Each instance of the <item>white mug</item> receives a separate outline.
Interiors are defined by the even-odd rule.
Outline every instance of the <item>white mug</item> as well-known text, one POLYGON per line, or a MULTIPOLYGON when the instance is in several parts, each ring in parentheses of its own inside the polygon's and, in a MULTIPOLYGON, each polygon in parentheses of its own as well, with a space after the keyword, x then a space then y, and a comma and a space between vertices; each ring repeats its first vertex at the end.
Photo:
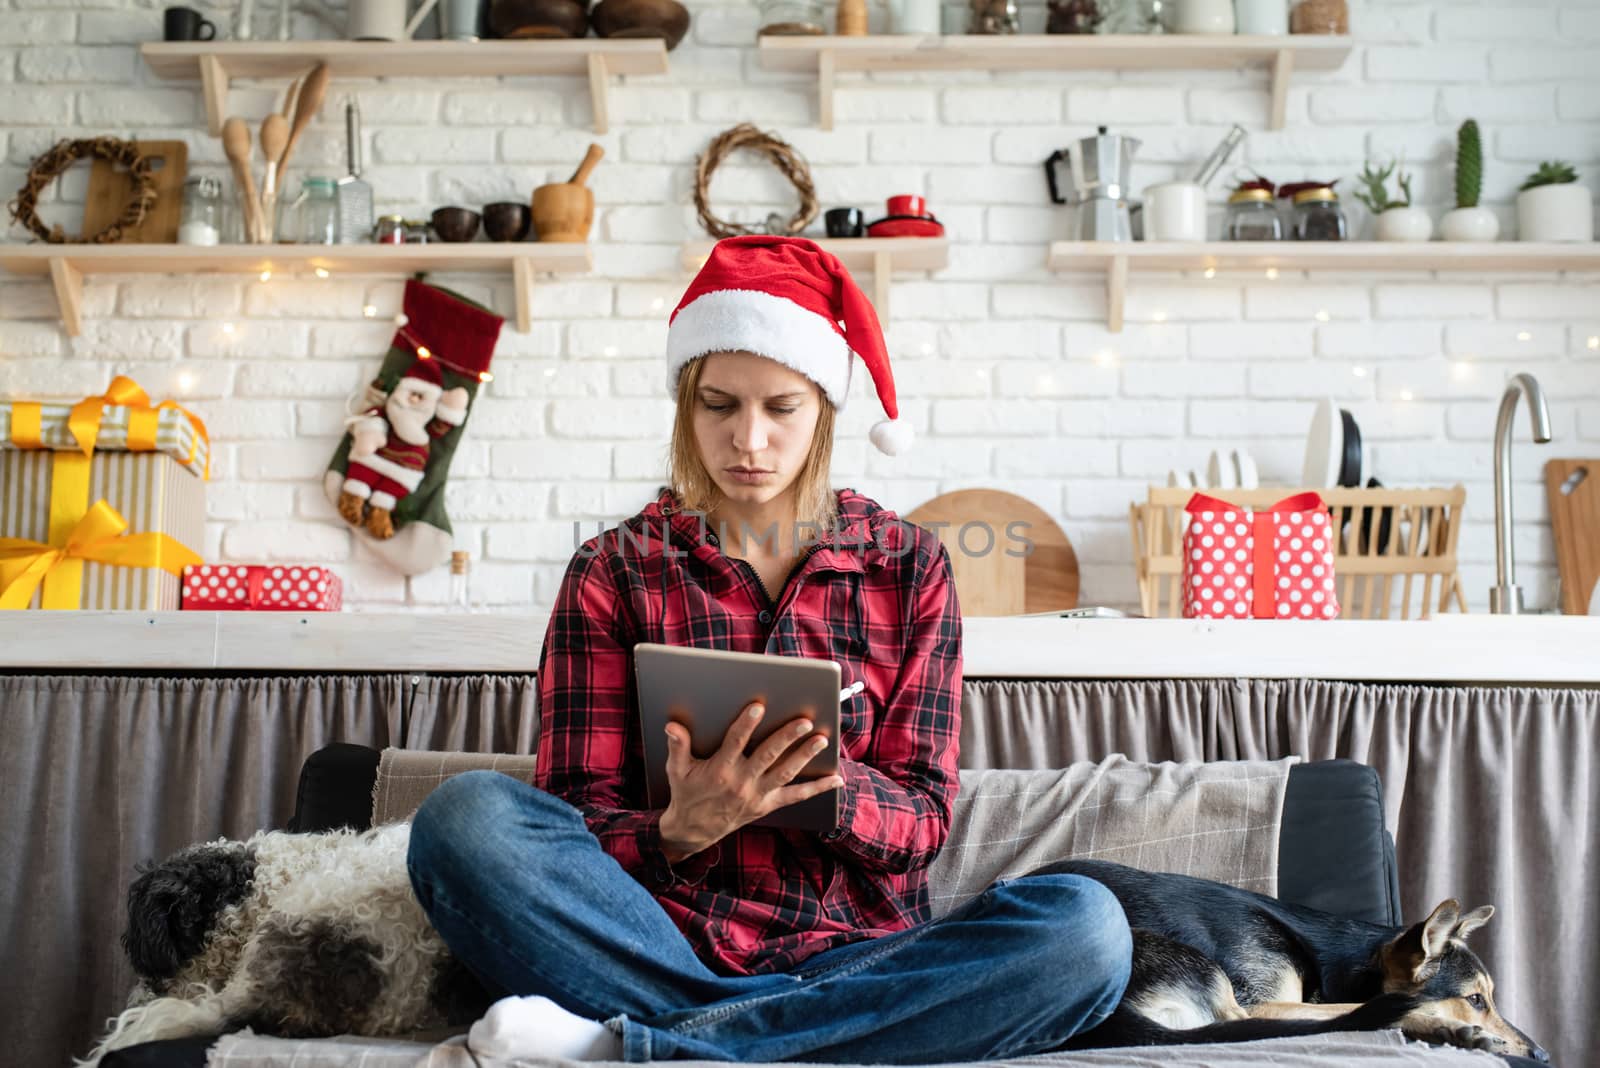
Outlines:
POLYGON ((1167 182, 1148 187, 1143 191, 1143 232, 1145 241, 1205 242, 1207 230, 1207 204, 1204 188, 1193 182, 1167 182))
POLYGON ((1235 30, 1235 18, 1232 0, 1178 0, 1174 23, 1174 31, 1178 33, 1209 34, 1233 34, 1235 30))
POLYGON ((939 35, 942 30, 942 0, 882 0, 889 9, 889 32, 893 34, 920 35, 939 35))
POLYGON ((1236 31, 1242 35, 1283 35, 1288 33, 1288 0, 1236 0, 1236 31))

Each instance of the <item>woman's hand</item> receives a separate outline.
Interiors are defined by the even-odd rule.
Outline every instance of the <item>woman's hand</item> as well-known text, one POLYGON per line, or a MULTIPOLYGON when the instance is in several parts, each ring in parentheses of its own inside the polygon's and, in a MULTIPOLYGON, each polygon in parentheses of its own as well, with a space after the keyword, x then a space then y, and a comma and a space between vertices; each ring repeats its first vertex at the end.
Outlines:
POLYGON ((668 861, 674 863, 710 847, 725 836, 775 810, 843 786, 842 777, 830 776, 799 784, 792 781, 811 759, 827 747, 827 738, 813 735, 813 724, 800 717, 778 729, 747 758, 745 751, 766 710, 759 702, 752 702, 728 729, 718 751, 703 761, 692 756, 687 729, 679 724, 668 724, 667 771, 672 799, 660 818, 660 831, 668 861))

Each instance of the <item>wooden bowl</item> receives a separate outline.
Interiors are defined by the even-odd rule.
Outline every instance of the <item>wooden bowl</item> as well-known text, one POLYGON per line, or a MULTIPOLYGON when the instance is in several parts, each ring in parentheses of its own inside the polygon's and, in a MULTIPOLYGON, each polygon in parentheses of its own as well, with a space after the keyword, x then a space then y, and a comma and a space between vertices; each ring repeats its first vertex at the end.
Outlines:
POLYGON ((441 240, 450 243, 471 242, 477 235, 481 218, 478 213, 462 207, 451 206, 438 209, 432 213, 431 220, 433 228, 441 240))
POLYGON ((602 0, 591 12, 591 21, 597 36, 611 38, 662 38, 669 52, 681 42, 689 27, 690 17, 688 10, 676 0, 602 0))
POLYGON ((525 239, 530 229, 531 217, 529 205, 518 202, 497 202, 485 206, 483 212, 485 233, 489 240, 499 242, 519 242, 525 239))
POLYGON ((575 38, 586 36, 588 28, 587 0, 497 0, 490 6, 489 25, 494 37, 510 39, 575 38))
POLYGON ((594 207, 593 192, 586 186, 573 183, 552 183, 535 188, 532 197, 532 217, 537 239, 542 242, 582 243, 587 241, 593 221, 594 207))

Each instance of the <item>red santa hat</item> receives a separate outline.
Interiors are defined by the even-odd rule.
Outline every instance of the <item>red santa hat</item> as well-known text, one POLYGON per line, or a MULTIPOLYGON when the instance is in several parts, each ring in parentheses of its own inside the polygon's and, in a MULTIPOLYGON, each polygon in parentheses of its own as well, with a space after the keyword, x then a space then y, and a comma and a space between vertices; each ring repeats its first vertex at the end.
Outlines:
POLYGON ((420 356, 403 372, 399 381, 399 386, 409 382, 416 386, 428 387, 428 391, 437 394, 443 391, 443 372, 438 360, 428 356, 420 356))
POLYGON ((716 351, 747 351, 781 362, 816 383, 837 409, 844 409, 852 370, 852 353, 865 363, 887 417, 870 428, 870 440, 884 453, 895 455, 909 450, 914 434, 911 425, 899 417, 895 387, 881 328, 873 307, 838 259, 809 239, 751 234, 719 241, 671 316, 667 344, 669 396, 676 396, 680 373, 691 360, 716 351))

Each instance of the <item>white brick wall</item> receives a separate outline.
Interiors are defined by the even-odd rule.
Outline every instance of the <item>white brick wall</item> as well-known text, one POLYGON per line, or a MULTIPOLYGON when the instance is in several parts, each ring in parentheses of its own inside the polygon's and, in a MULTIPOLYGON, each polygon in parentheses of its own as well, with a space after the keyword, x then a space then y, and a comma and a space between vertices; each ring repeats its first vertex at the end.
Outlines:
MULTIPOLYGON (((454 468, 448 499, 460 547, 473 552, 478 596, 491 607, 548 609, 581 520, 585 536, 632 513, 662 481, 672 410, 661 385, 664 325, 686 282, 677 245, 700 235, 690 200, 693 159, 716 133, 742 119, 779 132, 806 155, 824 205, 856 204, 872 215, 890 193, 925 193, 955 242, 946 272, 896 282, 888 328, 905 413, 923 436, 912 456, 885 459, 863 442, 877 409, 863 373, 840 425, 834 476, 905 512, 945 489, 990 485, 1026 495, 1059 520, 1079 550, 1086 602, 1134 603, 1125 506, 1173 467, 1203 469, 1212 448, 1249 447, 1268 480, 1297 479, 1313 400, 1333 395, 1362 422, 1369 473, 1392 485, 1466 484, 1470 496, 1462 549, 1469 602, 1482 611, 1493 569, 1491 436, 1498 396, 1510 373, 1533 372, 1550 392, 1557 443, 1535 448, 1519 413, 1515 490, 1519 576, 1536 606, 1553 604, 1555 571, 1540 471, 1542 458, 1600 452, 1600 278, 1532 275, 1290 274, 1269 281, 1256 272, 1134 277, 1122 334, 1106 332, 1104 278, 1045 271, 1047 241, 1068 236, 1068 216, 1047 200, 1040 161, 1102 122, 1142 139, 1135 186, 1184 175, 1234 120, 1252 133, 1232 168, 1256 167, 1278 181, 1339 175, 1348 191, 1364 158, 1402 151, 1436 220, 1450 202, 1454 127, 1475 116, 1486 130, 1486 194, 1510 231, 1510 196, 1538 160, 1559 156, 1579 163, 1588 188, 1600 190, 1600 9, 1590 0, 1351 0, 1358 47, 1341 71, 1296 77, 1285 131, 1267 131, 1263 76, 1236 72, 939 73, 840 77, 834 132, 816 130, 812 81, 759 69, 751 3, 689 1, 696 22, 665 77, 625 79, 612 89, 612 132, 596 137, 582 79, 339 82, 299 150, 299 172, 343 173, 343 96, 358 89, 366 125, 364 152, 381 211, 420 216, 442 203, 524 198, 533 185, 565 178, 593 139, 608 150, 591 182, 598 199, 594 275, 539 284, 530 334, 507 332, 454 468)), ((346 401, 373 373, 402 294, 395 279, 90 278, 82 338, 63 336, 48 285, 0 274, 0 396, 85 395, 121 372, 204 413, 217 443, 205 554, 221 560, 313 559, 337 564, 354 608, 438 607, 448 596, 444 572, 404 582, 365 554, 323 499, 318 476, 336 444, 346 401)), ((0 0, 0 194, 11 196, 32 158, 60 137, 111 133, 187 140, 193 172, 226 174, 219 143, 203 134, 199 87, 154 80, 131 42, 159 38, 159 8, 96 0, 0 0)), ((753 220, 792 203, 788 185, 769 168, 736 158, 719 171, 712 193, 719 215, 753 220)), ((45 217, 76 230, 88 177, 80 167, 45 196, 45 217)), ((467 275, 437 280, 509 314, 509 280, 467 275)), ((232 90, 228 111, 259 118, 282 87, 244 83, 232 90)), ((1024 0, 1024 29, 1039 29, 1044 5, 1024 0)), ((1366 236, 1365 211, 1348 202, 1353 226, 1366 236)))

